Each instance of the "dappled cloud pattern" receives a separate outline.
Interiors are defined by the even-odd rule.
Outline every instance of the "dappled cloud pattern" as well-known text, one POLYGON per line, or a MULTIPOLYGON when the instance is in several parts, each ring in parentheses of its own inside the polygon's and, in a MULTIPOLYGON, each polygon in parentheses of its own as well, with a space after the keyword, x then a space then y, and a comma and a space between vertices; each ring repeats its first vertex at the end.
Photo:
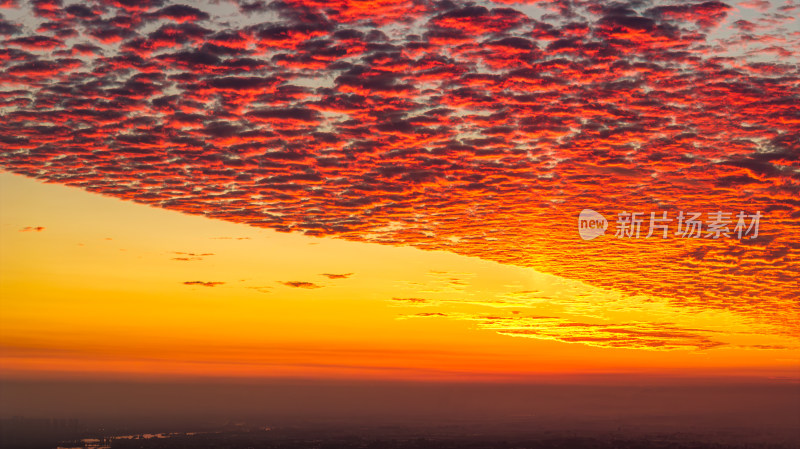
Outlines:
MULTIPOLYGON (((631 294, 660 296, 686 309, 732 311, 785 335, 798 334, 796 280, 800 274, 800 102, 798 62, 800 2, 761 3, 563 0, 465 2, 460 0, 328 1, 305 0, 171 3, 164 0, 0 1, 0 113, 0 166, 16 173, 158 207, 272 229, 453 252, 528 267, 631 294), (756 239, 615 239, 612 234, 588 243, 577 238, 576 218, 585 207, 604 213, 611 222, 622 211, 659 212, 763 212, 761 228, 756 239)), ((635 326, 598 328, 539 319, 556 339, 565 328, 574 339, 587 343, 652 335, 667 341, 711 348, 715 343, 684 332, 635 326)), ((499 319, 483 325, 511 335, 527 333, 499 319)), ((283 284, 306 289, 317 284, 291 281, 283 284)))

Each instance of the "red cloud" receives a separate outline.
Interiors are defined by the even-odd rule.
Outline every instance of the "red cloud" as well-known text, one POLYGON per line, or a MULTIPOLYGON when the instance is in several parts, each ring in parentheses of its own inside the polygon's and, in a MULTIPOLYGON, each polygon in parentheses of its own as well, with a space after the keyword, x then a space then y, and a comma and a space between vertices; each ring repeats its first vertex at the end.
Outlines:
POLYGON ((206 287, 214 287, 218 285, 222 285, 226 283, 224 282, 217 282, 197 281, 187 281, 182 283, 185 285, 196 285, 206 287))
POLYGON ((64 43, 60 40, 45 36, 31 36, 27 37, 23 37, 14 39, 10 39, 3 42, 4 45, 13 46, 31 50, 51 50, 57 47, 65 47, 64 43))
POLYGON ((41 226, 37 226, 33 227, 29 226, 30 227, 25 227, 21 229, 20 228, 20 232, 32 232, 30 231, 36 232, 40 232, 44 230, 45 228, 41 226))
POLYGON ((295 0, 288 0, 287 3, 298 8, 311 8, 325 14, 333 21, 347 23, 356 21, 367 20, 379 24, 401 21, 410 21, 428 11, 428 2, 417 0, 295 0))
POLYGON ((704 28, 712 27, 717 25, 726 18, 727 14, 731 7, 726 4, 719 1, 708 1, 701 3, 692 3, 673 6, 662 6, 651 9, 649 12, 662 16, 668 19, 683 22, 694 22, 704 28))
POLYGON ((185 5, 170 5, 159 10, 151 14, 150 17, 164 19, 162 18, 170 19, 179 23, 206 20, 211 17, 205 12, 194 7, 185 5))

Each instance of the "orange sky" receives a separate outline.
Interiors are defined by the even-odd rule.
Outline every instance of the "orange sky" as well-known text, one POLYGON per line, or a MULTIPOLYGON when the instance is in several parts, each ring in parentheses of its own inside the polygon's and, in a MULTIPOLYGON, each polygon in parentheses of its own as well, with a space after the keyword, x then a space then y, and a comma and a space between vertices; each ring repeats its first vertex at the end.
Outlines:
POLYGON ((524 268, 444 252, 289 234, 166 211, 4 173, 0 175, 0 362, 5 377, 230 376, 466 380, 528 380, 597 373, 644 373, 655 376, 723 376, 798 377, 798 343, 768 320, 761 322, 732 311, 682 308, 659 296, 635 296, 524 268))
POLYGON ((594 0, 374 0, 192 1, 191 5, 159 0, 76 2, 0 0, 0 245, 0 355, 4 376, 239 376, 408 379, 540 379, 565 374, 631 373, 658 376, 747 376, 800 378, 798 279, 800 275, 800 136, 798 4, 782 2, 605 2, 594 0), (705 235, 638 238, 613 232, 627 212, 653 218, 668 213, 675 231, 683 212, 700 215, 705 235), (737 213, 762 216, 758 236, 713 235, 714 215, 728 214, 731 232, 737 213), (585 208, 605 215, 611 225, 607 234, 589 242, 578 237, 575 220, 585 208))

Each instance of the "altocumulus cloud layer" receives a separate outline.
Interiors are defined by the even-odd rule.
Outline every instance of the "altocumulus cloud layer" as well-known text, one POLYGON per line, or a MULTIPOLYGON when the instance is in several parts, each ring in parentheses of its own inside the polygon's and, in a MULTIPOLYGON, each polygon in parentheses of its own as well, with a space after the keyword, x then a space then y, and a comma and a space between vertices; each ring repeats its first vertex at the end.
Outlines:
POLYGON ((4 1, 0 1, 0 112, 0 163, 5 170, 172 210, 281 230, 449 251, 534 268, 630 293, 662 296, 687 309, 728 309, 787 334, 796 333, 800 240, 800 102, 798 62, 800 2, 696 2, 564 0, 514 1, 337 0, 231 1, 176 3, 158 0, 4 1), (612 220, 621 211, 666 211, 675 219, 678 211, 764 213, 757 239, 616 239, 609 235, 588 243, 577 238, 576 217, 584 207, 600 211, 612 220))

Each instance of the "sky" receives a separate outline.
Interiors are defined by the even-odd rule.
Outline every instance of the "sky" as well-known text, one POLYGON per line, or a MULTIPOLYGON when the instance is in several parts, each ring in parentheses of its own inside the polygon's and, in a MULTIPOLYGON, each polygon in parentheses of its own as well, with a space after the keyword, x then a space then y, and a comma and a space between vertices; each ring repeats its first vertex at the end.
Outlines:
POLYGON ((562 376, 623 374, 651 376, 792 377, 797 363, 795 340, 729 311, 687 311, 660 298, 631 296, 531 269, 456 254, 286 233, 148 207, 5 173, 0 176, 2 267, 2 362, 5 376, 21 378, 110 378, 243 377, 450 381, 553 381, 562 376))
POLYGON ((173 3, 159 0, 23 1, 0 0, 0 168, 0 355, 4 378, 285 378, 521 382, 598 376, 800 378, 797 287, 800 273, 800 177, 799 4, 795 1, 695 2, 550 0, 519 2, 294 0, 173 3), (606 217, 609 231, 591 241, 580 238, 577 217, 588 208, 606 217), (702 232, 696 236, 677 233, 683 214, 699 216, 702 232), (643 219, 642 235, 620 233, 630 212, 643 219), (644 237, 662 215, 669 220, 667 232, 644 237), (739 213, 751 226, 757 213, 761 223, 736 236, 739 213))

